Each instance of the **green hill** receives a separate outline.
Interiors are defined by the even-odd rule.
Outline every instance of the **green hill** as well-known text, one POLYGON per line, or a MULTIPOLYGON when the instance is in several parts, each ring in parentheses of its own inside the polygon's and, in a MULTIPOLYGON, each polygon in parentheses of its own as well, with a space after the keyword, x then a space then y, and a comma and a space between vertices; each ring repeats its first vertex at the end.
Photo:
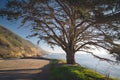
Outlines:
POLYGON ((0 26, 0 58, 5 58, 20 57, 24 57, 31 56, 42 55, 43 51, 37 48, 37 46, 36 46, 29 41, 25 40, 19 36, 7 29, 2 26, 0 26))

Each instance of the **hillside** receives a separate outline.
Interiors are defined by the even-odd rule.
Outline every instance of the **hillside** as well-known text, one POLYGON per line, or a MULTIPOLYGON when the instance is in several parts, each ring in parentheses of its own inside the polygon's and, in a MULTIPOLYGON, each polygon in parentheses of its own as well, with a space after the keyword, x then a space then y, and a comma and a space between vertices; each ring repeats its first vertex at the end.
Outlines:
POLYGON ((38 46, 36 46, 30 42, 26 40, 25 40, 19 36, 7 29, 2 26, 0 26, 0 58, 4 58, 19 57, 24 57, 31 56, 42 55, 43 53, 44 52, 36 47, 38 46))

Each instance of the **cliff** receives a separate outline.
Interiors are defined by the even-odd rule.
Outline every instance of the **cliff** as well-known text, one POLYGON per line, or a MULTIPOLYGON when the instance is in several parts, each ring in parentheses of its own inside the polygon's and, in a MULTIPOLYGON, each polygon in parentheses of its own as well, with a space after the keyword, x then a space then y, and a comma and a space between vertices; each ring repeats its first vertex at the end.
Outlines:
POLYGON ((5 58, 20 57, 26 57, 41 55, 39 56, 43 55, 43 53, 44 51, 36 46, 37 45, 32 44, 31 42, 24 39, 14 33, 7 29, 2 26, 0 26, 0 58, 5 58))

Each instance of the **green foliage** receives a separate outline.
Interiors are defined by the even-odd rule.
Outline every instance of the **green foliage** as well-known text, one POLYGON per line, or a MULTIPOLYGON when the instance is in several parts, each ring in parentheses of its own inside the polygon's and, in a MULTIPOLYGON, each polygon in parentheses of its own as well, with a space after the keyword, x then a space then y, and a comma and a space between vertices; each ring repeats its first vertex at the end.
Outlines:
POLYGON ((51 79, 49 80, 115 80, 111 78, 106 78, 105 76, 98 73, 94 71, 81 66, 72 65, 68 65, 56 66, 56 63, 57 65, 59 61, 58 60, 54 60, 52 61, 51 72, 51 79))
MULTIPOLYGON (((10 21, 13 20, 17 20, 21 19, 21 26, 23 26, 30 27, 33 34, 30 37, 38 36, 39 40, 38 42, 42 40, 49 44, 52 49, 55 45, 59 46, 66 52, 67 56, 67 63, 74 64, 74 58, 72 59, 68 59, 75 56, 68 55, 70 54, 74 55, 77 51, 82 51, 87 52, 94 48, 90 46, 94 46, 98 48, 100 47, 109 51, 111 49, 115 46, 113 42, 119 39, 119 37, 114 36, 120 34, 119 29, 120 26, 118 26, 120 23, 120 4, 119 0, 109 0, 111 1, 105 0, 8 0, 8 2, 5 7, 1 8, 0 11, 0 16, 10 21), (117 26, 114 29, 113 26, 117 26)), ((15 43, 14 45, 20 45, 15 43)), ((97 57, 97 58, 101 59, 98 57, 97 57)))
POLYGON ((120 45, 116 45, 118 46, 114 47, 110 50, 110 54, 113 54, 117 61, 119 62, 120 60, 120 45), (116 54, 117 54, 117 55, 116 56, 116 54))

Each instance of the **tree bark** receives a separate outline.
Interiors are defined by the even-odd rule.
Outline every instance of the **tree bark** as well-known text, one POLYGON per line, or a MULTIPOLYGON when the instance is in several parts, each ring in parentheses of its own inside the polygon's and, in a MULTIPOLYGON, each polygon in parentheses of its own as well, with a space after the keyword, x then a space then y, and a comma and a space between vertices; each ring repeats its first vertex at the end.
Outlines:
POLYGON ((69 51, 67 52, 66 53, 66 58, 67 64, 75 64, 75 53, 73 51, 69 51))

